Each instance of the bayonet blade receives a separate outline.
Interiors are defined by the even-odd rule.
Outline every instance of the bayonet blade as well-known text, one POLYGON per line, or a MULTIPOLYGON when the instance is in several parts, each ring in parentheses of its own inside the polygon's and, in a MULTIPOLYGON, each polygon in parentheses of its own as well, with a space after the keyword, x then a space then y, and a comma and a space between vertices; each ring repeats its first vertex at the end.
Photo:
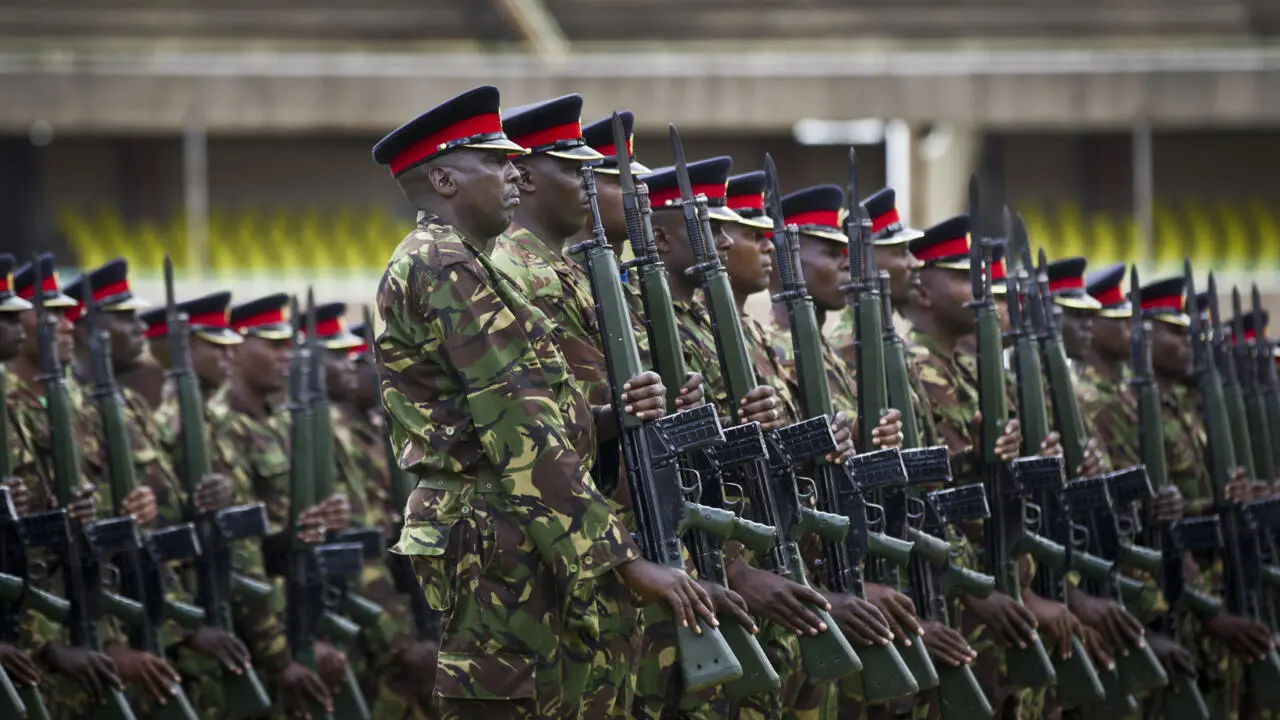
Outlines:
POLYGON ((684 203, 693 203, 693 197, 692 188, 682 144, 677 128, 674 124, 669 124, 669 140, 673 156, 678 186, 681 194, 681 198, 684 203))
POLYGON ((986 300, 985 273, 983 262, 982 244, 981 237, 978 231, 977 220, 979 209, 979 190, 976 175, 972 173, 969 184, 969 196, 968 201, 970 230, 969 234, 970 240, 970 268, 971 290, 974 302, 982 302, 986 300))
POLYGON ((766 153, 764 163, 764 169, 766 177, 766 201, 769 214, 774 225, 775 234, 785 231, 785 220, 782 210, 780 185, 775 164, 770 154, 766 153))
MULTIPOLYGON (((1233 338, 1237 344, 1243 347, 1243 325, 1245 317, 1242 310, 1242 301, 1238 286, 1232 286, 1232 304, 1234 316, 1233 338)), ((1251 320, 1257 325, 1260 318, 1252 316, 1251 320)))
POLYGON ((630 151, 627 141, 628 140, 624 126, 619 114, 615 111, 612 115, 612 132, 621 186, 623 194, 635 194, 635 185, 630 166, 630 151))
POLYGON ((1006 272, 1013 270, 1017 262, 1017 257, 1016 252, 1017 246, 1014 232, 1012 216, 1007 204, 1002 207, 1002 227, 1006 243, 1005 256, 1006 272))
MULTIPOLYGON (((1251 288, 1251 302, 1255 325, 1256 343, 1261 346, 1269 346, 1267 328, 1267 324, 1264 319, 1259 289, 1255 282, 1251 288)), ((1267 347, 1269 353, 1271 348, 1267 347)))

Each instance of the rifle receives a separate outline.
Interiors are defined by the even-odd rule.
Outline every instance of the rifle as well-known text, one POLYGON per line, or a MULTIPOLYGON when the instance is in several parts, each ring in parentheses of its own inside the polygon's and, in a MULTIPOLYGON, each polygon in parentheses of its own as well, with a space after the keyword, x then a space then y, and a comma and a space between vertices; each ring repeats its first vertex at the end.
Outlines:
MULTIPOLYGON (((1003 432, 1007 419, 1005 375, 1002 360, 1002 345, 1000 324, 992 298, 990 268, 987 262, 991 251, 975 228, 980 215, 977 176, 971 176, 969 190, 969 216, 974 229, 970 252, 970 271, 978 348, 977 364, 981 418, 979 464, 982 481, 994 503, 990 517, 984 523, 987 571, 997 579, 1003 592, 1021 602, 1018 556, 1029 544, 1042 539, 1027 530, 1025 500, 1014 470, 996 455, 995 446, 1003 432)), ((1010 647, 1007 652, 1007 665, 1010 682, 1015 686, 1037 687, 1054 684, 1056 677, 1053 666, 1038 635, 1027 648, 1010 647)))
MULTIPOLYGON (((699 530, 727 537, 738 519, 731 511, 703 506, 693 501, 700 493, 699 484, 682 484, 678 464, 680 454, 724 440, 715 408, 709 405, 646 422, 624 412, 621 391, 624 382, 641 372, 639 351, 631 327, 616 260, 600 221, 593 168, 584 167, 580 173, 593 218, 593 236, 570 249, 572 254, 582 256, 596 305, 612 401, 619 424, 619 441, 625 463, 643 554, 650 562, 684 570, 680 539, 686 530, 699 530)), ((698 619, 698 630, 677 627, 677 646, 686 690, 694 691, 741 678, 742 668, 720 631, 698 619)))
MULTIPOLYGON (((1232 353, 1242 385, 1250 442, 1254 455, 1255 478, 1270 483, 1276 480, 1276 462, 1271 441, 1271 432, 1263 399, 1266 377, 1260 374, 1261 368, 1255 360, 1255 350, 1244 336, 1244 321, 1246 316, 1242 312, 1241 296, 1238 288, 1232 287, 1233 308, 1238 325, 1232 341, 1232 353)), ((1251 316, 1256 334, 1261 333, 1266 322, 1255 287, 1254 304, 1251 310, 1251 316)))
MULTIPOLYGON (((103 651, 97 623, 103 613, 108 611, 106 594, 103 588, 103 566, 108 558, 122 551, 140 549, 141 541, 133 518, 117 518, 85 524, 73 523, 65 508, 77 501, 81 475, 80 457, 76 445, 73 424, 73 411, 55 340, 59 319, 46 313, 40 260, 36 256, 33 260, 38 349, 41 374, 38 380, 43 386, 52 452, 52 469, 59 509, 24 517, 31 547, 44 547, 57 557, 64 572, 66 593, 70 604, 67 619, 72 644, 97 652, 103 651)), ((107 690, 107 704, 92 707, 87 715, 94 720, 134 720, 134 715, 122 691, 112 688, 107 690)), ((120 597, 121 603, 115 609, 137 621, 145 612, 141 604, 120 597)), ((92 296, 89 292, 85 297, 92 305, 92 296)))
MULTIPOLYGON (((902 566, 909 561, 912 543, 870 531, 865 494, 879 487, 906 485, 906 475, 897 449, 865 453, 847 465, 833 465, 823 457, 814 457, 815 487, 820 508, 847 519, 850 528, 843 538, 825 538, 823 555, 831 590, 865 599, 861 566, 875 537, 882 556, 892 557, 902 566)), ((834 416, 815 309, 798 262, 798 230, 785 224, 776 168, 770 155, 765 154, 767 208, 774 225, 773 240, 782 289, 771 301, 785 304, 789 316, 802 411, 805 416, 834 416)), ((894 644, 868 646, 861 649, 863 696, 868 705, 918 693, 921 687, 894 644)), ((880 356, 878 398, 862 418, 864 430, 886 405, 883 377, 883 360, 880 356)), ((877 383, 866 375, 875 368, 859 366, 859 404, 868 400, 860 394, 864 385, 877 383)), ((921 674, 936 683, 937 675, 925 654, 921 674)), ((878 321, 881 312, 877 301, 872 313, 878 321)), ((878 328, 872 345, 879 350, 878 328)))
MULTIPOLYGON (((287 601, 286 632, 294 660, 315 671, 314 641, 317 630, 323 623, 331 637, 354 640, 360 630, 357 626, 327 610, 340 591, 332 585, 337 579, 358 576, 363 570, 364 547, 357 543, 308 543, 298 536, 302 529, 298 517, 302 511, 315 505, 317 500, 315 467, 317 456, 312 443, 316 431, 307 395, 308 375, 311 370, 311 348, 299 341, 299 316, 295 297, 292 304, 293 334, 289 364, 288 410, 290 417, 290 498, 285 579, 287 601)), ((349 697, 353 705, 343 708, 357 717, 368 717, 366 706, 361 714, 363 696, 346 692, 346 686, 338 697, 349 697)), ((313 717, 328 720, 334 717, 319 702, 309 701, 309 712, 313 717)))
POLYGON ((1266 439, 1274 455, 1280 454, 1280 378, 1278 378, 1272 344, 1268 338, 1267 323, 1263 321, 1260 294, 1255 283, 1252 287, 1252 304, 1256 325, 1256 339, 1255 343, 1257 376, 1262 386, 1261 392, 1268 431, 1266 439))
MULTIPOLYGON (((1036 453, 1040 443, 1050 432, 1046 408, 1039 345, 1030 328, 1031 307, 1023 308, 1023 301, 1036 296, 1025 267, 1016 267, 1018 245, 1026 243, 1025 230, 1014 224, 1007 206, 1003 210, 1005 232, 1009 246, 1006 254, 1015 271, 1008 274, 1006 300, 1013 343, 1014 365, 1017 382, 1018 414, 1022 427, 1022 452, 1028 461, 1036 453)), ((1061 457, 1036 458, 1035 472, 1027 472, 1032 466, 1023 464, 1019 473, 1023 490, 1034 499, 1026 505, 1034 510, 1049 539, 1066 550, 1065 560, 1069 563, 1074 555, 1071 540, 1071 524, 1064 501, 1065 479, 1061 457)), ((1101 701, 1105 696, 1103 685, 1079 638, 1072 635, 1070 657, 1052 654, 1057 680, 1056 695, 1063 708, 1068 709, 1101 701)), ((1055 552, 1053 558, 1038 554, 1037 585, 1042 596, 1064 605, 1067 601, 1063 566, 1048 562, 1057 559, 1055 552)), ((1071 440, 1083 443, 1083 438, 1078 435, 1071 440)), ((1059 405, 1055 395, 1055 411, 1059 405)))
MULTIPOLYGON (((264 506, 260 503, 226 508, 208 513, 198 513, 194 505, 198 484, 210 471, 203 402, 198 380, 192 365, 189 341, 190 331, 188 315, 178 310, 175 299, 172 262, 166 254, 164 265, 167 337, 170 353, 170 368, 166 374, 174 381, 179 409, 179 441, 182 453, 180 470, 186 498, 183 508, 184 520, 195 528, 201 552, 194 560, 197 605, 203 609, 205 622, 228 632, 234 632, 231 602, 232 588, 231 542, 261 537, 267 533, 268 523, 264 506)), ((255 672, 239 674, 224 672, 222 682, 228 715, 235 719, 257 717, 271 708, 271 698, 255 672)))
MULTIPOLYGON (((687 371, 679 337, 678 325, 671 299, 666 267, 659 257, 653 236, 647 184, 634 182, 629 163, 619 163, 619 171, 625 224, 634 259, 622 267, 636 270, 645 316, 645 323, 655 368, 667 389, 667 411, 675 413, 675 402, 687 371)), ((768 692, 780 688, 780 678, 754 635, 739 623, 731 621, 721 624, 720 631, 742 668, 742 676, 725 684, 724 692, 731 702, 756 692, 768 692)), ((742 502, 731 504, 725 501, 724 490, 727 485, 740 497, 744 494, 740 487, 726 481, 714 449, 704 448, 687 452, 682 463, 700 479, 701 493, 696 502, 711 508, 736 511, 742 502)), ((699 577, 728 587, 720 538, 701 529, 685 534, 699 577)), ((758 553, 767 553, 774 543, 774 529, 738 517, 727 540, 736 540, 758 553)), ((616 147, 626 147, 626 132, 619 115, 613 113, 612 130, 616 147)))
MULTIPOLYGON (((763 461, 754 455, 720 456, 721 462, 736 461, 733 467, 752 502, 756 522, 776 528, 779 541, 763 556, 765 568, 800 584, 809 584, 798 544, 806 532, 817 531, 839 538, 847 529, 849 521, 802 507, 792 462, 833 451, 835 446, 826 418, 813 418, 818 422, 799 423, 788 436, 772 431, 763 438, 767 456, 763 461)), ((698 275, 703 286, 716 340, 717 353, 726 381, 730 416, 734 422, 740 421, 737 402, 757 384, 730 284, 713 244, 705 196, 694 199, 678 131, 673 124, 668 128, 681 196, 681 209, 696 265, 688 271, 698 275)), ((799 643, 807 675, 815 682, 846 676, 863 669, 857 655, 825 609, 814 604, 808 607, 829 629, 815 636, 800 636, 799 643)), ((760 433, 758 424, 749 423, 737 433, 760 433)))
MULTIPOLYGON (((1259 579, 1261 560, 1257 535, 1251 528, 1242 504, 1227 497, 1226 488, 1237 465, 1231 419, 1223 384, 1219 376, 1210 333, 1203 327, 1199 312, 1190 312, 1191 340, 1194 362, 1193 374, 1198 388, 1206 433, 1214 503, 1220 518, 1224 542, 1223 551, 1226 605, 1229 612, 1255 619, 1261 616, 1259 579)), ((1270 706, 1280 701, 1280 657, 1271 649, 1263 659, 1247 662, 1246 668, 1251 690, 1260 706, 1270 706)), ((1189 260, 1184 267, 1187 297, 1195 297, 1194 283, 1189 260)), ((1217 310, 1216 294, 1212 294, 1210 306, 1211 328, 1221 328, 1217 310)), ((1210 292, 1216 291, 1213 278, 1210 274, 1210 292)))
MULTIPOLYGON (((28 591, 26 582, 27 574, 25 551, 17 517, 8 486, 0 485, 0 641, 17 646, 21 641, 21 622, 24 596, 28 591)), ((0 667, 0 713, 7 717, 48 720, 49 715, 37 686, 16 686, 2 667, 0 667)), ((6 443, 0 450, 0 462, 12 468, 12 459, 9 454, 10 446, 6 443)), ((29 592, 43 596, 54 597, 32 587, 29 592)), ((65 601, 61 601, 63 609, 69 609, 65 601)), ((0 409, 7 417, 7 408, 0 409)))

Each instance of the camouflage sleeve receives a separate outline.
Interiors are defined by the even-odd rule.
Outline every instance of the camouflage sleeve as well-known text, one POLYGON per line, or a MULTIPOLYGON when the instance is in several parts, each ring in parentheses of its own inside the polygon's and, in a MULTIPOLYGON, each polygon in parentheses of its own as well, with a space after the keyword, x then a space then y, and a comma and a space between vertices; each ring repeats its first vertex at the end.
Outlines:
POLYGON ((951 458, 953 476, 957 479, 973 477, 977 469, 970 430, 972 415, 965 404, 961 403, 954 385, 941 365, 943 360, 923 347, 914 346, 909 361, 913 364, 914 373, 919 380, 918 384, 925 400, 932 412, 932 426, 940 442, 948 447, 951 458))
MULTIPOLYGON (((425 355, 447 366, 461 386, 457 402, 465 403, 484 455, 498 475, 504 492, 540 553, 564 588, 598 576, 640 555, 628 532, 602 496, 584 481, 586 471, 568 434, 560 403, 525 329, 495 288, 480 276, 486 271, 478 262, 450 261, 434 267, 418 253, 411 253, 390 264, 379 291, 379 309, 387 324, 378 354, 384 404, 402 466, 416 454, 421 457, 439 434, 456 434, 453 424, 441 429, 433 420, 437 403, 425 395, 439 382, 423 361, 425 355)), ((445 471, 459 476, 469 471, 455 456, 438 457, 445 471)))

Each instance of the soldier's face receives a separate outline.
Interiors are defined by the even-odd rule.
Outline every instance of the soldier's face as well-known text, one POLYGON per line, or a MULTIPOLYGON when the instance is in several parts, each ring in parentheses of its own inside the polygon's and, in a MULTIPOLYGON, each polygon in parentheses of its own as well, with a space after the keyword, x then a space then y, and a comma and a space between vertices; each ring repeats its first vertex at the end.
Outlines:
MULTIPOLYGON (((624 212, 622 202, 622 191, 619 176, 611 174, 595 174, 597 191, 597 201, 603 227, 609 241, 613 243, 621 243, 627 241, 624 212)), ((592 221, 588 214, 585 218, 584 226, 585 230, 591 230, 592 221)))
POLYGON ((1102 357, 1116 359, 1129 357, 1131 353, 1132 328, 1130 319, 1099 317, 1093 321, 1093 332, 1091 338, 1091 348, 1102 357))
POLYGON ((443 157, 439 166, 430 170, 438 175, 432 179, 441 194, 449 194, 458 211, 458 217, 468 224, 468 229, 486 238, 496 237, 507 229, 520 202, 520 194, 516 183, 518 176, 505 151, 463 148, 443 157))
POLYGON ((723 230, 732 240, 732 245, 728 252, 726 267, 735 293, 741 295, 750 295, 768 289, 773 270, 773 248, 772 241, 764 236, 761 230, 736 223, 723 223, 723 230))
POLYGON ((682 283, 688 281, 683 272, 694 264, 692 249, 679 211, 668 209, 659 209, 654 212, 652 219, 657 249, 673 281, 682 283))
POLYGON ((242 345, 237 346, 234 359, 234 370, 247 386, 262 395, 266 395, 282 391, 286 386, 290 345, 289 340, 271 340, 249 334, 242 345))
POLYGON ((26 336, 19 312, 5 312, 0 314, 0 362, 7 362, 17 356, 20 351, 26 336))
POLYGON ((193 334, 190 343, 191 358, 193 369, 204 389, 215 389, 221 387, 228 379, 231 369, 232 346, 217 344, 193 334))
POLYGON ((590 214, 585 193, 581 183, 582 162, 543 155, 539 155, 518 160, 520 175, 519 183, 523 203, 536 203, 539 220, 551 231, 563 238, 568 238, 578 233, 589 220, 590 214))
POLYGON ((830 312, 840 311, 847 303, 846 297, 840 287, 848 278, 849 261, 848 256, 848 245, 810 235, 800 235, 800 261, 806 286, 817 308, 830 312))
POLYGON ((1068 355, 1073 358, 1083 358, 1092 343, 1095 322, 1093 312, 1064 307, 1063 314, 1062 332, 1064 345, 1068 355))
POLYGON ((909 252, 907 242, 894 245, 877 245, 874 250, 878 269, 889 272, 891 297, 894 307, 905 307, 909 300, 910 294, 919 284, 919 276, 920 262, 909 252))
MULTIPOLYGON (((57 318, 57 329, 55 340, 60 362, 65 365, 71 361, 75 345, 74 325, 67 317, 64 310, 60 308, 47 308, 48 316, 57 318)), ((33 310, 28 310, 20 313, 19 321, 25 338, 21 346, 20 355, 33 365, 38 366, 39 360, 37 325, 37 313, 33 310)))
POLYGON ((350 358, 347 350, 335 350, 325 349, 325 358, 326 388, 333 401, 344 402, 350 398, 355 389, 356 378, 354 365, 350 358))
POLYGON ((973 301, 971 286, 966 272, 941 268, 925 268, 921 273, 922 291, 927 293, 932 304, 932 310, 943 325, 958 337, 975 332, 974 312, 967 305, 973 301))
POLYGON ((98 317, 101 327, 109 332, 113 365, 122 370, 132 368, 146 355, 147 345, 145 336, 146 326, 138 317, 134 310, 101 313, 98 317))
POLYGON ((1192 358, 1189 329, 1158 320, 1152 323, 1153 328, 1151 353, 1154 370, 1161 375, 1177 379, 1189 378, 1192 368, 1192 358))

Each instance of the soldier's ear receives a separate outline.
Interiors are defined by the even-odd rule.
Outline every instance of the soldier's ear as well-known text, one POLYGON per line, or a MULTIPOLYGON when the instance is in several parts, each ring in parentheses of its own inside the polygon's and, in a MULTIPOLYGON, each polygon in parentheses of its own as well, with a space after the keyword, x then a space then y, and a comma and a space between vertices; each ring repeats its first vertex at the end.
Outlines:
POLYGON ((459 188, 457 175, 453 169, 445 165, 440 164, 429 167, 427 177, 434 191, 442 197, 451 197, 456 194, 459 188))
POLYGON ((536 184, 527 164, 521 160, 517 159, 512 162, 517 174, 516 184, 521 193, 530 193, 536 191, 536 184))
POLYGON ((655 245, 659 253, 664 255, 670 251, 671 247, 671 240, 666 228, 660 225, 656 225, 652 228, 655 245))

